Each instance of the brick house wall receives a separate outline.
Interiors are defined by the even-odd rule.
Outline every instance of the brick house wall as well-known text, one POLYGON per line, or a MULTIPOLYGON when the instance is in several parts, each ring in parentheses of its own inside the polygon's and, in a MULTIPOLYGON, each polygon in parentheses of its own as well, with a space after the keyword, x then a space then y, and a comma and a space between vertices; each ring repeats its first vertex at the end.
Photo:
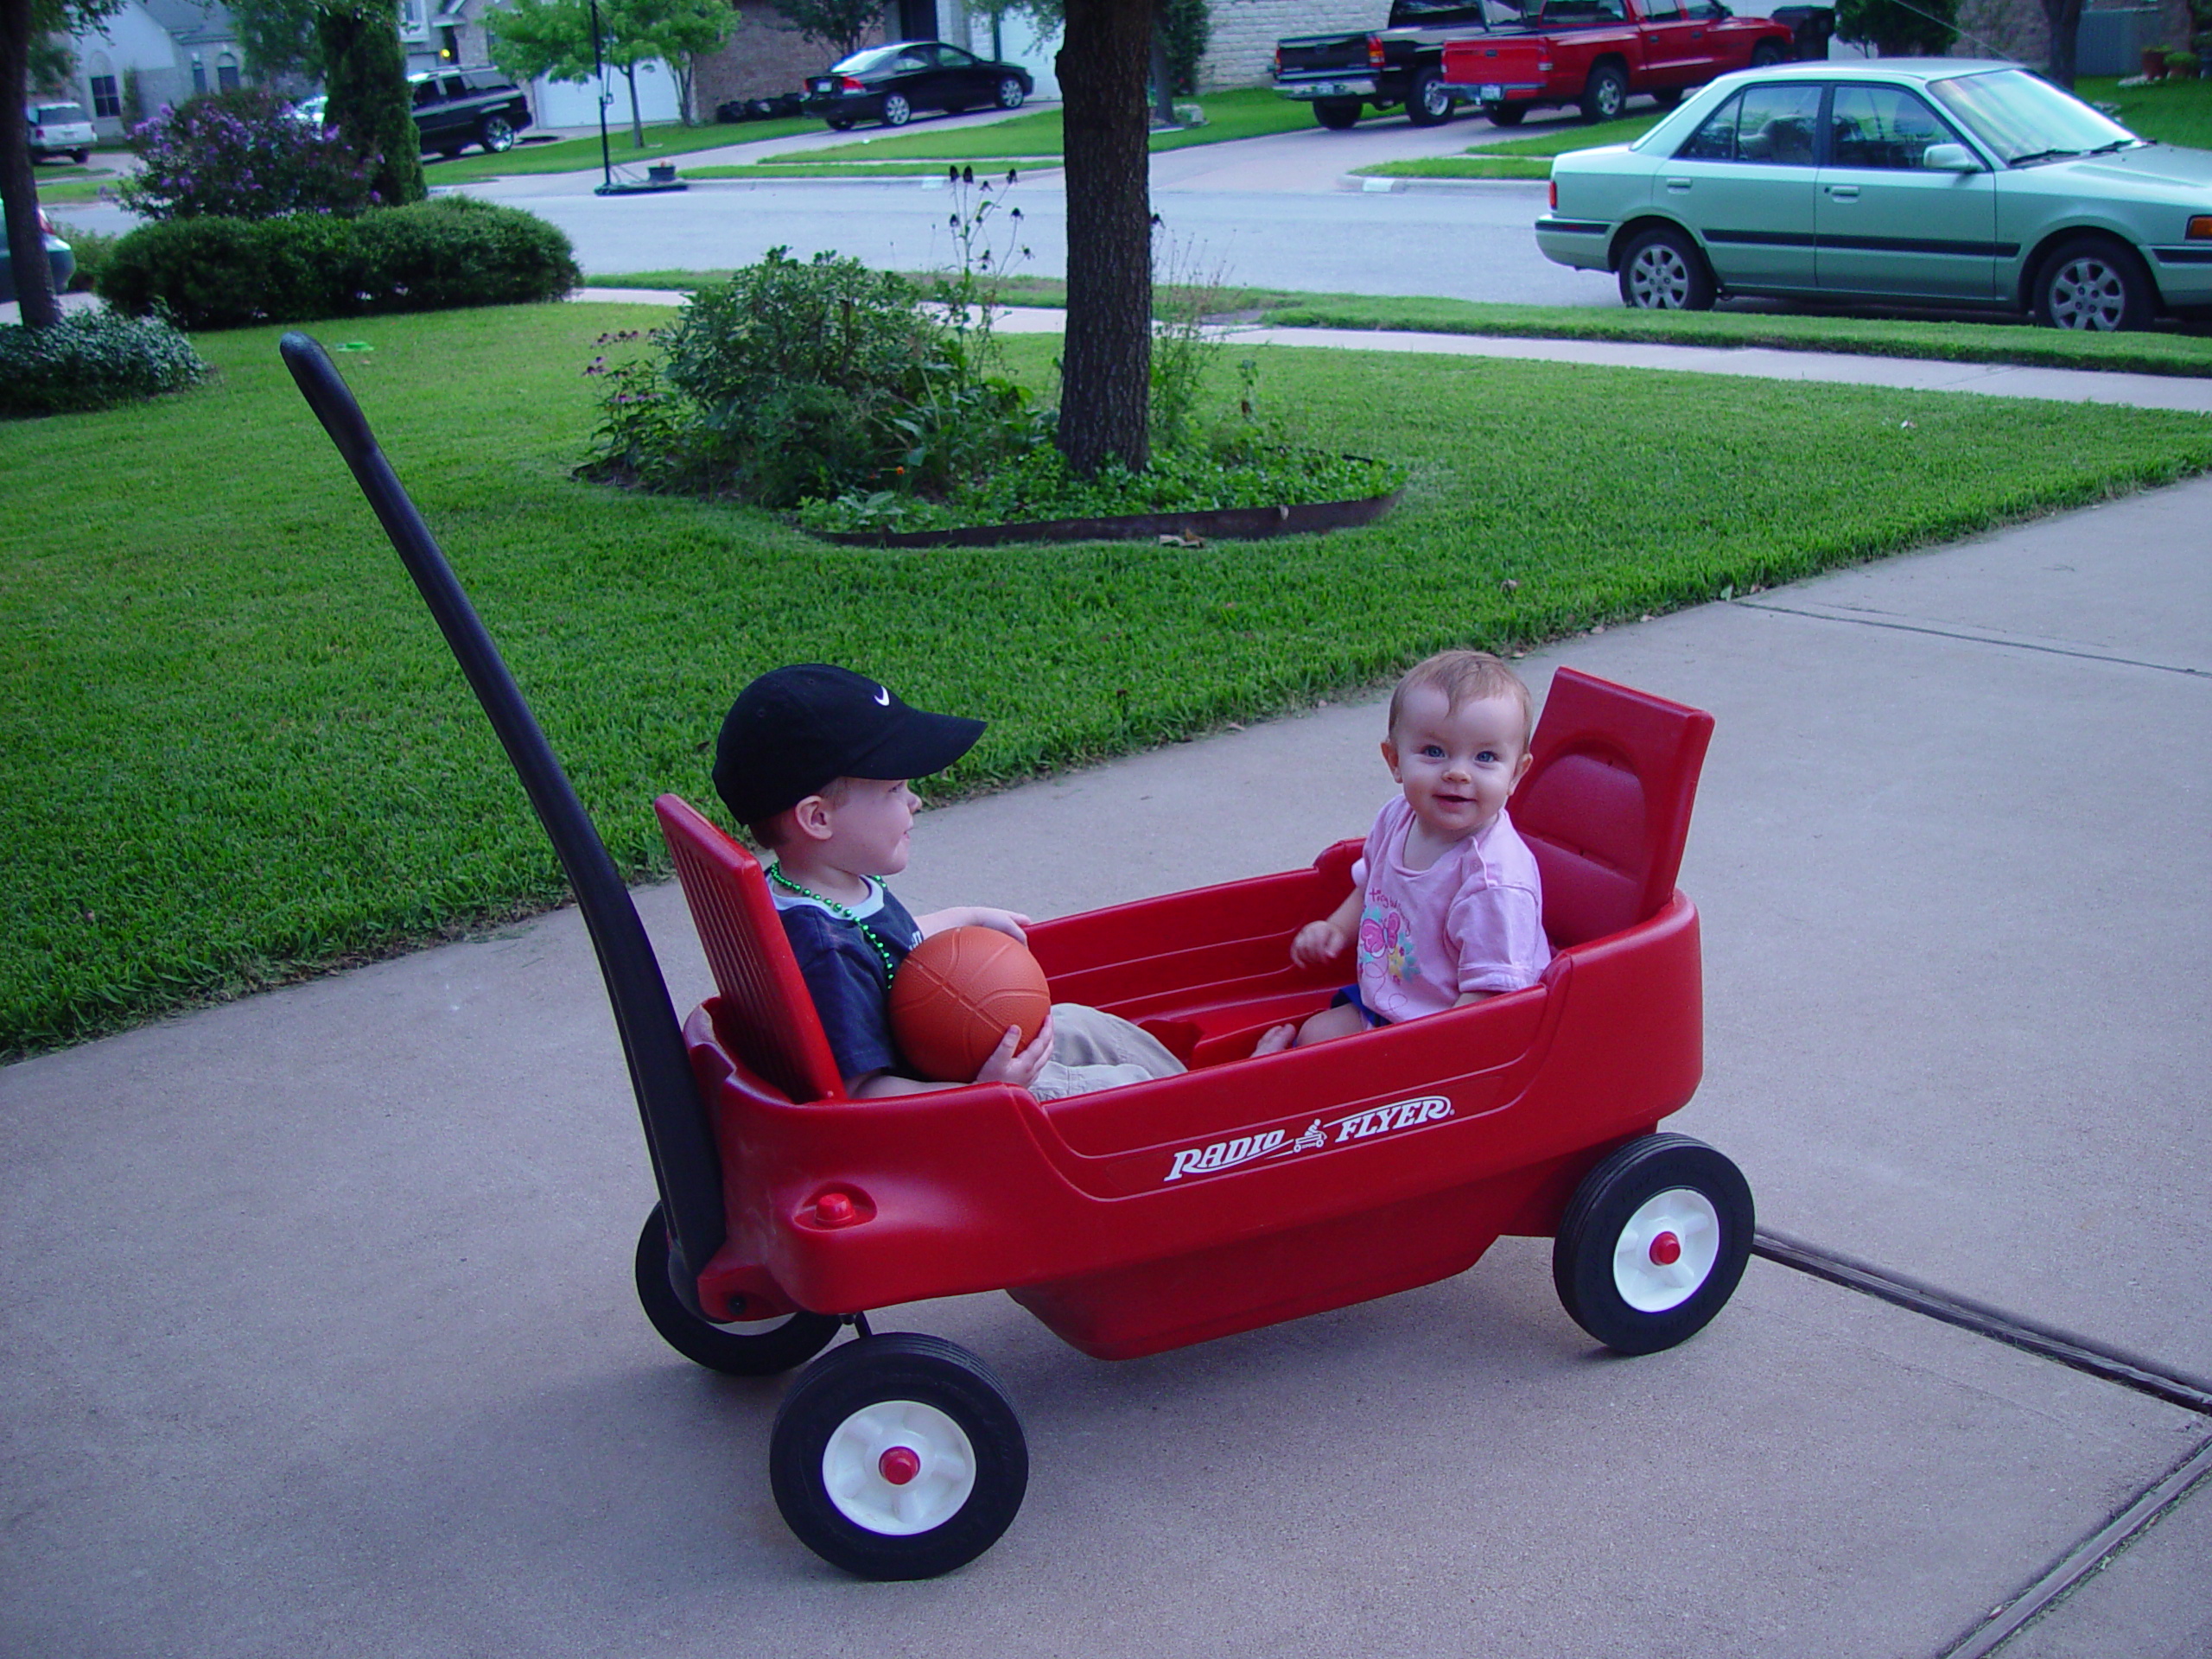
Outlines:
MULTIPOLYGON (((1954 45, 1953 55, 1978 58, 1988 55, 1990 48, 2029 65, 2040 66, 2048 60, 2049 30, 2038 0, 1961 0, 1955 16, 1961 29, 1986 43, 1986 47, 1963 40, 1954 45)), ((2162 0, 2162 43, 2170 48, 2186 47, 2192 28, 2187 0, 2162 0)), ((2113 9, 2090 2, 2085 11, 2113 9)))
POLYGON ((1389 0, 1213 0, 1211 35, 1198 73, 1200 90, 1266 84, 1271 79, 1274 43, 1280 39, 1294 35, 1363 30, 1384 27, 1389 15, 1389 0))
MULTIPOLYGON (((696 67, 694 98, 699 119, 710 120, 717 105, 730 99, 773 96, 802 90, 804 78, 824 70, 836 55, 834 48, 807 40, 766 0, 734 0, 741 22, 721 49, 700 60, 696 67)), ((862 40, 865 46, 887 38, 880 26, 862 40)))

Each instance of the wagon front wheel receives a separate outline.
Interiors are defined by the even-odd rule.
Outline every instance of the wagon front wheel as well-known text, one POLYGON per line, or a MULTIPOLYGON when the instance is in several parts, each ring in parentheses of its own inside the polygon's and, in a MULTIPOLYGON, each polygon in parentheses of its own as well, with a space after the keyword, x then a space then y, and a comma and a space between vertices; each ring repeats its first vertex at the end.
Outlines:
POLYGON ((677 1351, 700 1365, 732 1376, 772 1376, 789 1370, 817 1354, 836 1337, 842 1322, 833 1316, 802 1312, 768 1320, 716 1324, 695 1316, 679 1300, 670 1280, 670 1248, 662 1206, 656 1205, 641 1230, 634 1260, 634 1277, 640 1304, 656 1331, 677 1351))
POLYGON ((1002 1384, 978 1357, 950 1343, 920 1334, 871 1336, 823 1354, 800 1376, 782 1402, 770 1438, 770 1481, 779 1508, 798 1539, 825 1560, 859 1577, 881 1581, 934 1577, 963 1566, 992 1547, 1013 1520, 1027 1491, 1027 1457, 1025 1436, 1002 1384))
POLYGON ((1641 1137, 1617 1149, 1586 1174, 1568 1205, 1554 1242, 1554 1281, 1565 1310, 1592 1337, 1624 1355, 1648 1354, 1676 1345, 1701 1330, 1732 1297, 1748 1262, 1755 1226, 1753 1198, 1741 1172, 1724 1154, 1688 1136, 1664 1134, 1641 1137))

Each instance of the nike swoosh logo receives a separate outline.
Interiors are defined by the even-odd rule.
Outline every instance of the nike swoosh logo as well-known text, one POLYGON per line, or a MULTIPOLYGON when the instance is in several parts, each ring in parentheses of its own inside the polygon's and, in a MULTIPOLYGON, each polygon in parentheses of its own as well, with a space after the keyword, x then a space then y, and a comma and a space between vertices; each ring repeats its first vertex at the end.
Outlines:
POLYGON ((887 708, 890 702, 890 695, 886 688, 879 686, 874 696, 874 700, 878 705, 887 708))

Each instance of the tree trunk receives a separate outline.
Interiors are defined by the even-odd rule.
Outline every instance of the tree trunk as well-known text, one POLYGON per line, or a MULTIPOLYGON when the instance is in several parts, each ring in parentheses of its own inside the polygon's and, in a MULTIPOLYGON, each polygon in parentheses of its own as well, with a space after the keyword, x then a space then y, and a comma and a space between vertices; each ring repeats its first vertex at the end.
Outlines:
POLYGON ((1139 471, 1148 462, 1147 423, 1151 355, 1152 219, 1148 190, 1148 79, 1152 0, 1068 0, 1064 44, 1056 61, 1064 96, 1065 191, 1067 206, 1067 318, 1058 443, 1076 472, 1089 476, 1111 459, 1139 471))
POLYGON ((2075 84, 2078 34, 2083 0, 2043 0, 2043 8, 2050 32, 2047 78, 2060 87, 2071 91, 2075 84))
POLYGON ((0 202, 3 202, 8 245, 22 322, 29 328, 49 327, 60 321, 60 308, 53 289, 39 222, 36 188, 29 155, 28 126, 20 113, 25 106, 32 25, 30 0, 0 0, 0 202))
POLYGON ((636 66, 633 62, 621 67, 627 84, 632 117, 633 149, 642 149, 647 147, 643 130, 636 76, 636 66))

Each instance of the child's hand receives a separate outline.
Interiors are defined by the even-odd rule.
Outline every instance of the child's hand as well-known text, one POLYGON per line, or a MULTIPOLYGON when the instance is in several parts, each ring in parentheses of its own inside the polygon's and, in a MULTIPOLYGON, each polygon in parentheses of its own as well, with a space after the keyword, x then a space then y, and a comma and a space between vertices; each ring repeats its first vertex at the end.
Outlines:
POLYGON ((1352 942, 1352 936, 1349 930, 1340 927, 1330 918, 1306 924, 1295 937, 1290 948, 1294 964, 1302 967, 1318 966, 1332 960, 1342 954, 1352 942))
POLYGON ((970 906, 968 925, 990 928, 1006 934, 1018 942, 1026 944, 1026 929, 1032 922, 1027 915, 993 907, 970 906))
POLYGON ((998 1046, 976 1075, 976 1083, 998 1082, 1028 1090, 1051 1056, 1053 1046, 1053 1031, 1049 1012, 1028 1048, 1015 1052, 1020 1036, 1019 1027, 1010 1027, 998 1046))

